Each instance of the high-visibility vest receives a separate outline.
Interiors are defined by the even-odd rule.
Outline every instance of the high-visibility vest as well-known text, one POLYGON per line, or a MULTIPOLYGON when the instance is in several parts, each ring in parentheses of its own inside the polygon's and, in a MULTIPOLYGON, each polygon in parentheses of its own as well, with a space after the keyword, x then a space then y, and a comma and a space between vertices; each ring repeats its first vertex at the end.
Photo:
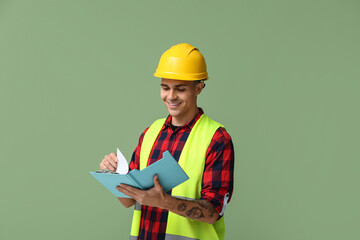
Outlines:
MULTIPOLYGON (((178 163, 190 178, 183 183, 172 189, 171 195, 178 198, 193 200, 200 199, 201 195, 202 183, 206 154, 209 145, 216 131, 220 127, 224 126, 212 120, 203 113, 193 127, 183 148, 178 163)), ((209 224, 201 221, 192 220, 188 218, 178 215, 169 211, 168 216, 165 240, 193 240, 197 239, 206 240, 220 240, 224 239, 225 231, 224 216, 213 224, 209 224)), ((144 136, 140 153, 140 171, 147 166, 150 153, 159 133, 166 119, 159 119, 152 124, 144 136)), ((141 205, 136 202, 134 210, 130 238, 132 240, 138 239, 141 216, 141 205)))

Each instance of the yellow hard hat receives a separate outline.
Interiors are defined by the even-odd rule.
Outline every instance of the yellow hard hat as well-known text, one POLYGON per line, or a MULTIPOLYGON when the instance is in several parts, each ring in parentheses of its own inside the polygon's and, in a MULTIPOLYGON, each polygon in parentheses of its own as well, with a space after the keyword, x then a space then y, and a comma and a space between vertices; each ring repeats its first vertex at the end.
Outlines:
POLYGON ((208 75, 206 69, 206 65, 205 60, 203 56, 198 49, 189 44, 185 43, 181 43, 173 46, 162 54, 158 66, 154 75, 155 77, 173 79, 191 81, 204 80, 208 80, 208 75))

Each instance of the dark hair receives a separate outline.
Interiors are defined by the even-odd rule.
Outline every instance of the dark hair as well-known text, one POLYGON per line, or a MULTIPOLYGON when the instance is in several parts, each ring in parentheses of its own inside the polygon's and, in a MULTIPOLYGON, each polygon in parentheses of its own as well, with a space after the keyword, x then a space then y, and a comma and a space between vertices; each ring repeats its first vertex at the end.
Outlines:
POLYGON ((197 81, 193 81, 194 85, 198 85, 196 84, 203 82, 204 83, 204 87, 202 88, 205 88, 205 84, 206 85, 204 81, 205 80, 195 80, 197 81))

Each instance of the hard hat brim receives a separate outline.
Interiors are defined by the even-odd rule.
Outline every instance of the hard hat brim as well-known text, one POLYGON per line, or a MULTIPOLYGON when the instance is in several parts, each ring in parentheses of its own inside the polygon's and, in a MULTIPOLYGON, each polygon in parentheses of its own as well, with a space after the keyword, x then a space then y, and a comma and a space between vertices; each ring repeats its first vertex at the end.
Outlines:
POLYGON ((172 79, 179 80, 189 81, 208 80, 209 78, 207 74, 208 73, 191 74, 184 74, 165 72, 155 72, 154 75, 155 77, 162 78, 172 79))

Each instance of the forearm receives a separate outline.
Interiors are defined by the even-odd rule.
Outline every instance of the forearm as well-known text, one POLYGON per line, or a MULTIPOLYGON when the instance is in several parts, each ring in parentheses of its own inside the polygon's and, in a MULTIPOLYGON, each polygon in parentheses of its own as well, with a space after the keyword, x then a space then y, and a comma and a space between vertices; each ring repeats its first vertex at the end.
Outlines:
POLYGON ((141 190, 125 184, 121 184, 116 189, 125 194, 138 202, 139 204, 148 206, 161 208, 172 212, 179 215, 195 220, 202 221, 207 223, 212 224, 218 220, 219 215, 210 202, 203 200, 187 200, 176 198, 164 192, 164 191, 158 179, 157 174, 154 177, 154 187, 148 190, 141 190))
POLYGON ((212 224, 218 220, 219 215, 211 203, 203 199, 199 200, 186 200, 173 197, 170 195, 168 195, 165 200, 162 208, 187 218, 194 220, 202 221, 207 223, 212 224))
POLYGON ((118 197, 118 200, 122 203, 124 207, 128 208, 134 205, 135 204, 135 200, 131 198, 122 198, 118 197))

